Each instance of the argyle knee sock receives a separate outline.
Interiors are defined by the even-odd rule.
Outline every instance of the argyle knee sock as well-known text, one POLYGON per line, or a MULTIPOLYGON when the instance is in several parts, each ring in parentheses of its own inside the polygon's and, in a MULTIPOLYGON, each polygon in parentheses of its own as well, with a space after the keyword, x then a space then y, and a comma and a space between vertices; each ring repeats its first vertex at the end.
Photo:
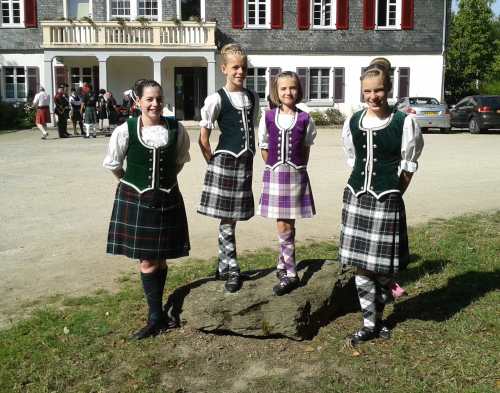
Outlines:
POLYGON ((141 279, 146 299, 149 307, 148 320, 151 322, 158 322, 163 320, 163 311, 162 306, 163 292, 162 288, 165 283, 167 271, 163 269, 159 269, 151 273, 145 273, 141 272, 141 279))
POLYGON ((363 318, 363 327, 370 329, 374 329, 376 321, 376 286, 374 281, 368 276, 356 275, 355 277, 355 281, 363 318))
POLYGON ((280 248, 280 255, 278 261, 277 269, 285 269, 288 277, 296 277, 295 248, 295 231, 294 229, 290 231, 282 233, 278 233, 280 248))
POLYGON ((237 261, 236 247, 235 230, 236 223, 224 224, 221 223, 219 227, 219 235, 218 239, 219 247, 219 272, 222 273, 229 270, 232 271, 239 271, 239 267, 237 261))
POLYGON ((87 137, 90 136, 90 129, 91 125, 89 124, 85 124, 85 133, 87 137))

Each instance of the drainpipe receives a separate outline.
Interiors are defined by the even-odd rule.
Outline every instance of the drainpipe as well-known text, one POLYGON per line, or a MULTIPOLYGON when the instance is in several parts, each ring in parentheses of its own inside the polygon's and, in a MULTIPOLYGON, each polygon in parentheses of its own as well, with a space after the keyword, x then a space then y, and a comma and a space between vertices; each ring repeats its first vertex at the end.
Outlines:
POLYGON ((445 84, 446 60, 445 56, 446 50, 446 42, 447 24, 447 20, 448 20, 447 16, 448 6, 447 7, 448 0, 444 0, 444 6, 443 25, 442 48, 442 53, 441 51, 442 59, 442 75, 441 98, 441 102, 444 102, 445 98, 445 84))

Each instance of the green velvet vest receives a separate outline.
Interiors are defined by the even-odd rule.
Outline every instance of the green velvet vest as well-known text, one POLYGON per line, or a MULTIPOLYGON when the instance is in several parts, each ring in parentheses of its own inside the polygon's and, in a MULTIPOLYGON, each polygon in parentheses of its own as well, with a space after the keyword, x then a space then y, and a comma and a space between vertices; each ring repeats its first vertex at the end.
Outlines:
POLYGON ((385 194, 392 192, 400 192, 400 185, 399 181, 398 168, 401 161, 401 147, 404 121, 407 115, 401 111, 396 111, 392 114, 392 118, 388 124, 381 128, 366 129, 361 126, 362 120, 366 113, 365 109, 354 114, 350 121, 350 128, 355 149, 355 164, 351 175, 348 181, 348 185, 357 196, 365 192, 370 192, 378 198, 385 194))
POLYGON ((249 150, 255 155, 255 145, 253 117, 256 103, 254 95, 248 90, 244 90, 249 98, 251 103, 251 108, 247 110, 246 117, 248 133, 245 130, 243 122, 245 119, 241 110, 234 107, 231 102, 224 89, 217 91, 221 98, 221 108, 217 120, 221 133, 215 152, 223 151, 228 152, 235 156, 241 155, 244 151, 249 150))
POLYGON ((176 120, 168 118, 161 118, 168 131, 168 141, 167 145, 157 148, 146 146, 141 140, 138 134, 138 118, 134 117, 128 119, 129 143, 127 152, 125 176, 120 181, 133 187, 140 193, 154 189, 158 189, 167 192, 177 184, 177 165, 176 161, 177 157, 176 151, 177 145, 177 131, 178 125, 176 120))

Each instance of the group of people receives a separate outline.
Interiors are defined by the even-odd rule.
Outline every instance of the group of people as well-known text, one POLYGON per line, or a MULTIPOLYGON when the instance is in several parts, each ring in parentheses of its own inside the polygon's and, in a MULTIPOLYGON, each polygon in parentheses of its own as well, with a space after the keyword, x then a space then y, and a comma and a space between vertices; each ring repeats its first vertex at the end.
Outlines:
MULTIPOLYGON (((85 138, 96 137, 98 130, 108 136, 111 135, 111 127, 117 124, 118 118, 117 103, 111 92, 101 89, 97 92, 94 92, 91 85, 86 83, 78 89, 72 88, 69 97, 66 93, 67 85, 59 85, 54 100, 54 112, 57 117, 57 123, 58 133, 60 138, 66 138, 71 136, 68 132, 67 127, 68 119, 71 119, 73 127, 73 136, 81 135, 85 138), (76 129, 78 124, 80 132, 76 129)), ((40 87, 40 91, 34 96, 33 105, 37 108, 35 121, 36 125, 42 133, 42 139, 47 139, 48 133, 46 126, 50 121, 50 98, 43 87, 40 87)))
MULTIPOLYGON (((301 285, 295 261, 296 219, 313 217, 316 212, 307 166, 316 135, 316 128, 310 115, 296 107, 304 95, 297 74, 289 71, 282 72, 271 82, 270 99, 273 105, 261 115, 256 138, 253 133, 259 114, 259 96, 244 87, 247 68, 247 57, 244 48, 232 42, 221 49, 221 70, 226 78, 225 86, 206 98, 201 114, 199 145, 207 166, 198 213, 220 220, 218 235, 218 264, 215 274, 216 279, 225 281, 225 290, 230 293, 238 291, 243 284, 236 252, 236 222, 251 219, 255 212, 252 189, 253 161, 257 145, 265 163, 260 200, 257 209, 259 215, 276 220, 279 245, 274 295, 283 296, 301 285), (214 150, 210 144, 210 135, 217 122, 220 133, 218 144, 214 150)), ((413 118, 389 106, 387 99, 391 89, 390 64, 385 58, 376 58, 364 71, 361 77, 362 90, 366 108, 354 114, 346 120, 341 134, 348 165, 353 169, 343 193, 342 221, 339 256, 341 263, 357 268, 355 280, 363 317, 363 327, 348 337, 352 345, 375 338, 390 338, 390 332, 382 318, 384 305, 403 290, 394 282, 394 275, 406 266, 409 256, 404 203, 402 197, 410 182, 423 147, 423 139, 419 128, 413 118)), ((119 180, 108 232, 107 252, 138 260, 141 279, 149 310, 147 324, 132 336, 138 340, 159 334, 172 325, 163 307, 163 293, 168 271, 166 260, 187 256, 190 248, 186 211, 176 177, 189 159, 189 138, 183 126, 174 119, 162 117, 163 97, 161 85, 151 80, 141 80, 135 89, 141 114, 115 128, 103 163, 119 180)))

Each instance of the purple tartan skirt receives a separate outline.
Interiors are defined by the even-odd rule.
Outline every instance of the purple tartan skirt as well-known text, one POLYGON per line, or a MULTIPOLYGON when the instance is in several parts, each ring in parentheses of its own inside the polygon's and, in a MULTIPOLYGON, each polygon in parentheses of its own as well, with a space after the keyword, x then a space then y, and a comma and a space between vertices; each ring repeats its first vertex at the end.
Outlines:
POLYGON ((296 169, 286 164, 282 164, 273 169, 266 167, 263 174, 263 189, 258 208, 258 214, 264 217, 273 218, 288 219, 309 218, 315 215, 315 206, 308 174, 306 169, 296 169))
POLYGON ((190 247, 186 214, 182 196, 177 185, 168 193, 161 191, 148 191, 142 194, 138 193, 135 189, 123 183, 118 184, 108 234, 107 253, 118 255, 124 255, 130 258, 137 259, 159 260, 183 257, 189 254, 190 247))

